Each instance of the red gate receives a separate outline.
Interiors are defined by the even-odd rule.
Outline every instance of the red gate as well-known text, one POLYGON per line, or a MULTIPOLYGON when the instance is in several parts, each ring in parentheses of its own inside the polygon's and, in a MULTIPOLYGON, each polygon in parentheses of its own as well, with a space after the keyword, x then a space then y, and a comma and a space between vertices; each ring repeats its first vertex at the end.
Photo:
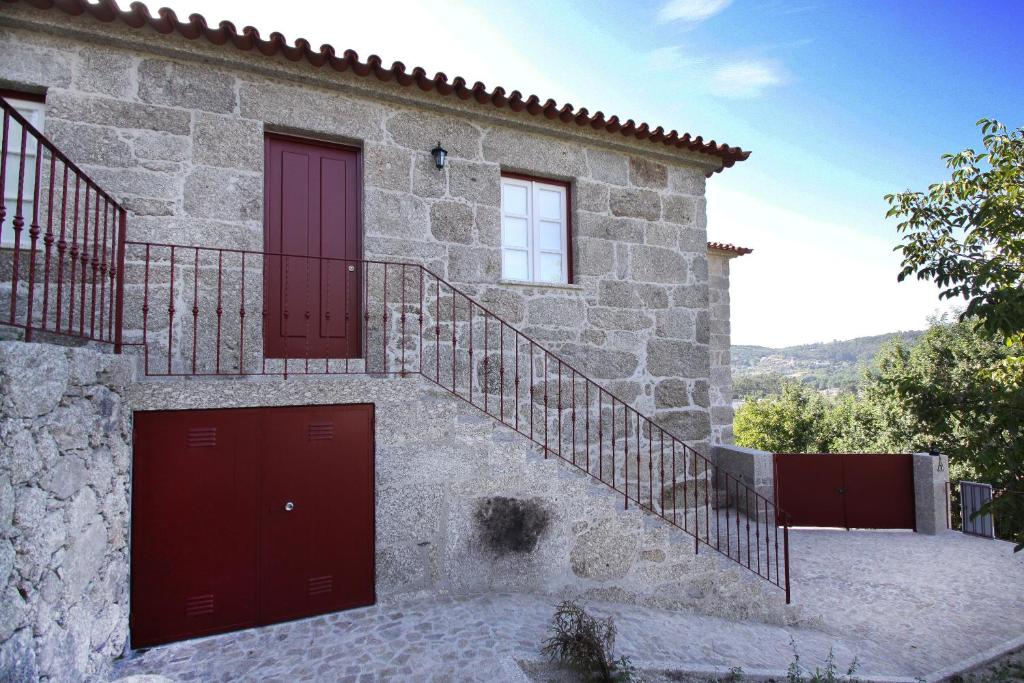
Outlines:
POLYGON ((775 492, 778 508, 785 511, 789 525, 800 526, 882 529, 916 529, 912 455, 906 454, 826 454, 776 453, 775 458, 775 492))

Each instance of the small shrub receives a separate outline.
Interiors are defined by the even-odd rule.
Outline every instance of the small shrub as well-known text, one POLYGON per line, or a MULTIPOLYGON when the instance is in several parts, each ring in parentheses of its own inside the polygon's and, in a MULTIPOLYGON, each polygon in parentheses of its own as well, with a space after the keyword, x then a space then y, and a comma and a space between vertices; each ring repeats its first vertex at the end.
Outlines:
POLYGON ((574 601, 564 601, 557 606, 549 630, 551 634, 544 642, 540 652, 553 660, 571 666, 583 675, 584 679, 605 682, 627 683, 634 681, 635 670, 628 657, 614 658, 614 648, 616 629, 612 618, 599 619, 590 615, 574 601))
POLYGON ((791 646, 795 657, 787 669, 787 682, 792 683, 801 683, 805 682, 814 683, 857 683, 858 679, 853 676, 859 667, 859 663, 856 657, 850 664, 845 674, 840 674, 838 667, 835 662, 834 652, 831 648, 826 659, 824 669, 816 668, 812 673, 800 664, 800 657, 795 640, 791 638, 791 646))

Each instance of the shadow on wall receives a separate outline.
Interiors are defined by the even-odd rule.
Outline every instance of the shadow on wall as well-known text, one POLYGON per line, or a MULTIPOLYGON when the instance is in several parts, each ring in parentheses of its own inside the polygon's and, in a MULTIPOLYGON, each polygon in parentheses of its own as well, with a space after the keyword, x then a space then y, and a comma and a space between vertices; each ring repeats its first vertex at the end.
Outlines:
POLYGON ((529 553, 534 551, 540 539, 549 526, 550 514, 541 498, 521 499, 502 497, 492 497, 479 500, 473 517, 485 548, 499 556, 515 553, 529 553))

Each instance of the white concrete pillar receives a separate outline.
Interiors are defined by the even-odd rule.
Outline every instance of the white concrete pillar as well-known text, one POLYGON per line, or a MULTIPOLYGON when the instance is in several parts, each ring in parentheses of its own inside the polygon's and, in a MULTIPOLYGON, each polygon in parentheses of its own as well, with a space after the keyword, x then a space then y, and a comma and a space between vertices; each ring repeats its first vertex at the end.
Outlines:
POLYGON ((914 492, 915 500, 916 532, 933 536, 948 528, 948 503, 947 499, 948 469, 948 456, 925 453, 913 453, 914 492))

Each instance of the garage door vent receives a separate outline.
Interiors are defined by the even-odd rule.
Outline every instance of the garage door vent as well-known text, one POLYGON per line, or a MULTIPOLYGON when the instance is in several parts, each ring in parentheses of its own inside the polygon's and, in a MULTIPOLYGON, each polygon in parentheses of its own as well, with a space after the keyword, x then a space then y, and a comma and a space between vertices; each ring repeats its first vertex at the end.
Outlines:
POLYGON ((308 425, 308 440, 333 440, 334 436, 334 423, 317 423, 308 425))
POLYGON ((216 446, 217 427, 193 427, 188 430, 187 437, 187 445, 189 448, 210 447, 216 446))
POLYGON ((308 578, 308 595, 312 596, 325 594, 333 591, 333 575, 328 575, 326 576, 308 578))
POLYGON ((213 613, 214 609, 214 594, 206 594, 187 598, 185 607, 186 615, 192 617, 200 616, 213 613))

